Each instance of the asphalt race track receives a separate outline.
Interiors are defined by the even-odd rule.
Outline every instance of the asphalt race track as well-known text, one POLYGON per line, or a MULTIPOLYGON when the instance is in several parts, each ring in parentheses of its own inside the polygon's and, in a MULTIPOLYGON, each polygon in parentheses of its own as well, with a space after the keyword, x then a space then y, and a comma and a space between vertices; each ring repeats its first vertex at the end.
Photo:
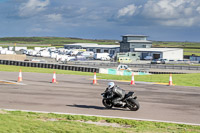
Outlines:
POLYGON ((104 116, 123 117, 137 119, 145 119, 152 120, 165 121, 185 123, 200 124, 200 87, 191 87, 171 86, 151 84, 145 84, 139 83, 134 86, 130 86, 128 82, 114 82, 117 84, 128 92, 129 91, 135 91, 141 106, 141 108, 137 111, 130 111, 126 109, 121 108, 105 109, 101 102, 102 98, 100 94, 104 91, 109 81, 107 80, 98 80, 98 85, 92 85, 93 76, 66 75, 60 74, 56 75, 58 83, 51 83, 54 74, 28 73, 22 73, 23 77, 23 81, 20 84, 16 83, 18 76, 19 72, 0 72, 0 109, 9 109, 41 111, 54 112, 71 113, 76 114, 99 115, 104 116))

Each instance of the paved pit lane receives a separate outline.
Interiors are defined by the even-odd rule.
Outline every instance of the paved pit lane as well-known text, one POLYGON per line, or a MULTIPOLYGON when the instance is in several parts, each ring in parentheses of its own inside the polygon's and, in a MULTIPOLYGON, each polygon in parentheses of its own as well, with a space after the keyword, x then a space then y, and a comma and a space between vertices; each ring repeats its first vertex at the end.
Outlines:
MULTIPOLYGON (((146 119, 177 122, 200 124, 200 87, 191 87, 171 86, 151 84, 147 84, 139 83, 134 86, 130 86, 128 82, 114 82, 122 88, 126 90, 126 92, 131 91, 135 91, 141 106, 141 108, 137 111, 130 111, 126 109, 121 108, 105 109, 101 102, 102 98, 100 94, 104 91, 109 81, 105 80, 97 80, 99 85, 91 85, 93 76, 66 75, 62 74, 56 75, 58 83, 54 84, 51 83, 54 74, 28 73, 23 72, 23 81, 19 84, 12 84, 0 83, 0 108, 5 109, 34 110, 33 111, 61 112, 66 113, 81 114, 96 115, 116 117, 123 117, 137 119, 146 119)), ((0 72, 0 80, 5 82, 9 81, 17 83, 18 72, 0 72)))

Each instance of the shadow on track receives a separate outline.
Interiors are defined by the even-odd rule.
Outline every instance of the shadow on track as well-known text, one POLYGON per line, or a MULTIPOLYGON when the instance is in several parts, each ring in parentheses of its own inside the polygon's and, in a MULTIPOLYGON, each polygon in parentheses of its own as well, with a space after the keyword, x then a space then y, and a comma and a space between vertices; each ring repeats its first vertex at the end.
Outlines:
POLYGON ((104 110, 117 110, 128 111, 130 111, 124 108, 115 108, 107 109, 104 107, 97 106, 87 105, 79 105, 76 104, 72 105, 65 105, 71 107, 84 108, 91 109, 104 110))

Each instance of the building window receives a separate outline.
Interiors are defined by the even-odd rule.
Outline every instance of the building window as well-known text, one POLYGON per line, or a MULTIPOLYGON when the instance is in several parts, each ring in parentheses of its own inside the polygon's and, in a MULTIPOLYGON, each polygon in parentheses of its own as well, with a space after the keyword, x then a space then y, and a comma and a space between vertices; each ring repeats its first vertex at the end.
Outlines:
POLYGON ((116 52, 114 50, 110 50, 110 54, 114 54, 116 52))
POLYGON ((104 53, 109 53, 109 50, 104 50, 104 53))
POLYGON ((136 54, 132 54, 132 56, 136 56, 136 54))
POLYGON ((96 49, 96 53, 101 53, 101 49, 96 49))
POLYGON ((127 42, 127 37, 123 37, 123 41, 126 42, 127 42))

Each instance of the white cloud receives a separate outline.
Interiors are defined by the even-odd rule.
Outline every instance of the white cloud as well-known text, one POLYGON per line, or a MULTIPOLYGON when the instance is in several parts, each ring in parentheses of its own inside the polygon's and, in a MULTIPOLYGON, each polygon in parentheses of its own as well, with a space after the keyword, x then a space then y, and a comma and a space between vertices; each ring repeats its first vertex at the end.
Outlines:
POLYGON ((62 19, 62 15, 60 14, 48 14, 50 15, 46 15, 48 19, 48 20, 53 21, 61 21, 62 19))
POLYGON ((196 8, 198 9, 196 9, 199 14, 200 14, 200 6, 198 7, 196 8))
POLYGON ((172 26, 188 26, 199 25, 200 21, 200 19, 198 19, 200 16, 199 11, 200 13, 200 1, 198 0, 150 0, 144 5, 143 14, 143 15, 149 18, 153 19, 157 22, 163 25, 172 26))
POLYGON ((26 17, 34 15, 40 12, 45 10, 45 7, 49 4, 49 0, 42 1, 40 0, 28 0, 28 2, 24 3, 23 2, 19 8, 19 15, 22 17, 26 17))
POLYGON ((80 8, 77 12, 78 13, 85 13, 87 10, 87 8, 83 7, 84 8, 80 8))
POLYGON ((135 11, 139 8, 133 4, 131 5, 129 5, 119 10, 118 13, 117 17, 128 16, 132 16, 137 12, 135 11))
POLYGON ((195 17, 191 18, 188 18, 187 20, 184 18, 175 19, 167 20, 163 21, 163 20, 158 21, 160 24, 168 26, 184 26, 189 27, 193 25, 195 24, 193 23, 198 23, 200 20, 199 18, 195 17))

